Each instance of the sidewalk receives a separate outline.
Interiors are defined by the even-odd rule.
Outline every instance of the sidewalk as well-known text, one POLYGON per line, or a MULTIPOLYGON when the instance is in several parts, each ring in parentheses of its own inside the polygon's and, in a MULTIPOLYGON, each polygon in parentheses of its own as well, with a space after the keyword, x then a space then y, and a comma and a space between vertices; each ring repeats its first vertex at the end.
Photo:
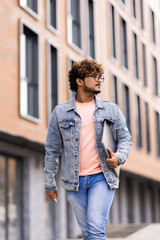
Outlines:
MULTIPOLYGON (((137 231, 126 237, 122 238, 107 238, 107 240, 160 240, 160 223, 153 223, 155 224, 150 224, 137 231)), ((80 239, 67 239, 70 240, 84 240, 79 238, 80 239)))

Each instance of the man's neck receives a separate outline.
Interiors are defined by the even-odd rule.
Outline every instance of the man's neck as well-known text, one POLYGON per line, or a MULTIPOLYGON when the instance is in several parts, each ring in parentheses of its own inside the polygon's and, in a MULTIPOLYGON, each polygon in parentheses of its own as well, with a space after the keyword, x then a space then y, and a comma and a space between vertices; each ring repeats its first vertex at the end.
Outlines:
POLYGON ((76 97, 76 101, 81 103, 85 103, 89 102, 93 100, 95 95, 94 94, 86 95, 79 94, 77 93, 76 97))

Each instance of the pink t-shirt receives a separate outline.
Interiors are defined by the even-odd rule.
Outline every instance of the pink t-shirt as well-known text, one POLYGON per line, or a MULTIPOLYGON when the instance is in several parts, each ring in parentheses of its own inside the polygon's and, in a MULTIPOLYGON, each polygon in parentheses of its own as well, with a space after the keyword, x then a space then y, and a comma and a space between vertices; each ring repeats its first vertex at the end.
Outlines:
POLYGON ((91 102, 85 103, 80 103, 76 101, 76 107, 78 112, 81 117, 81 124, 80 143, 80 171, 79 176, 84 176, 94 174, 101 172, 102 172, 102 169, 100 165, 100 161, 98 155, 96 147, 96 141, 94 125, 93 116, 95 109, 96 105, 95 100, 94 98, 91 102))

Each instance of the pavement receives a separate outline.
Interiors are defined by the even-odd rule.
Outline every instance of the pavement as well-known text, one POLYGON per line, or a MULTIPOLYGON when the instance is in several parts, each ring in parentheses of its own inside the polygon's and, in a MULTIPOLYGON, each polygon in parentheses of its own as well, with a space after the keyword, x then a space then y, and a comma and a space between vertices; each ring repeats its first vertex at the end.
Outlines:
MULTIPOLYGON (((126 237, 120 238, 107 238, 107 240, 160 240, 160 223, 152 223, 154 224, 150 224, 135 232, 126 237)), ((70 240, 84 240, 79 238, 80 239, 67 239, 70 240)))

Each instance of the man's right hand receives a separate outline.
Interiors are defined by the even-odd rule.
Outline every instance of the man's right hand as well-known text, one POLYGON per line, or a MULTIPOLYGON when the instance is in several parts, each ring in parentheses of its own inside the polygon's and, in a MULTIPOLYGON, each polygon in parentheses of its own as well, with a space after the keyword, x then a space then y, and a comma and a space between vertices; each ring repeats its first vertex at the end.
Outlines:
POLYGON ((58 197, 58 193, 57 189, 50 191, 46 191, 47 195, 51 201, 56 202, 57 202, 58 197))

